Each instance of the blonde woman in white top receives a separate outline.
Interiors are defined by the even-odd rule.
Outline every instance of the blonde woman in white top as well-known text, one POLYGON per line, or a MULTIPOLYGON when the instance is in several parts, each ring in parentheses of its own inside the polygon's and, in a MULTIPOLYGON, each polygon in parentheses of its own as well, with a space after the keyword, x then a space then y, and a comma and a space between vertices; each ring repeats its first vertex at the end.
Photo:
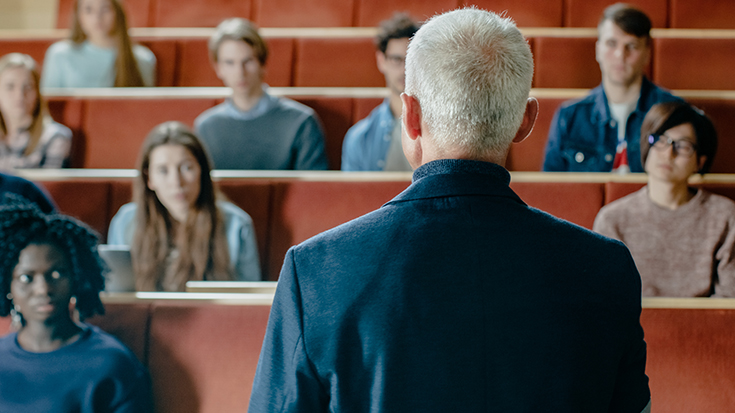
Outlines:
POLYGON ((35 61, 28 55, 17 53, 11 53, 0 58, 0 170, 12 171, 17 168, 61 168, 68 162, 72 135, 68 128, 53 121, 48 112, 39 90, 39 75, 35 61))

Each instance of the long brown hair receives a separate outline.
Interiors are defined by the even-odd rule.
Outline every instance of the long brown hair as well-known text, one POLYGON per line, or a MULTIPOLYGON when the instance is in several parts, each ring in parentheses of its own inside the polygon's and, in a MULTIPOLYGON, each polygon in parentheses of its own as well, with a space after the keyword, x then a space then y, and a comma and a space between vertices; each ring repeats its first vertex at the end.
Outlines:
MULTIPOLYGON (((144 86, 143 78, 132 50, 132 43, 129 36, 125 13, 122 5, 121 0, 109 0, 115 12, 115 24, 111 34, 116 40, 117 56, 115 66, 116 73, 114 87, 140 87, 144 86)), ((72 27, 70 40, 76 44, 80 44, 85 41, 87 37, 81 27, 78 16, 79 12, 80 0, 75 0, 72 16, 72 27)))
POLYGON ((148 135, 142 147, 139 162, 139 175, 134 184, 134 200, 137 205, 135 234, 131 251, 136 277, 136 288, 143 291, 164 290, 184 290, 186 281, 193 280, 233 280, 229 264, 229 256, 222 217, 216 205, 216 193, 210 174, 210 162, 203 146, 195 134, 180 122, 171 121, 156 126, 148 135), (152 150, 161 145, 178 145, 184 147, 195 157, 201 169, 200 192, 192 210, 187 214, 186 222, 177 224, 152 190, 148 186, 150 157, 152 150), (169 258, 172 248, 178 251, 178 256, 169 258))
MULTIPOLYGON (((42 98, 40 91, 40 77, 36 62, 31 56, 19 53, 10 53, 0 58, 0 76, 6 69, 18 68, 22 68, 29 71, 34 81, 34 88, 37 96, 35 105, 32 112, 32 122, 29 128, 30 135, 30 139, 25 151, 25 155, 31 154, 35 149, 42 134, 44 127, 44 123, 51 120, 45 102, 42 98)), ((7 129, 6 121, 0 111, 0 138, 5 139, 9 132, 7 129)))

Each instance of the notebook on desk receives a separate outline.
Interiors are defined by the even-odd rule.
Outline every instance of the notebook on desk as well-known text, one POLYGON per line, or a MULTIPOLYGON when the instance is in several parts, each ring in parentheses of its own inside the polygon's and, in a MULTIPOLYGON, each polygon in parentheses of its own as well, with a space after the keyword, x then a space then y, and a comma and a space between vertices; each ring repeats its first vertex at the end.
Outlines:
POLYGON ((97 247, 100 255, 107 264, 111 271, 106 278, 106 286, 105 290, 108 292, 135 292, 135 282, 130 251, 129 247, 120 245, 108 245, 104 244, 97 247))

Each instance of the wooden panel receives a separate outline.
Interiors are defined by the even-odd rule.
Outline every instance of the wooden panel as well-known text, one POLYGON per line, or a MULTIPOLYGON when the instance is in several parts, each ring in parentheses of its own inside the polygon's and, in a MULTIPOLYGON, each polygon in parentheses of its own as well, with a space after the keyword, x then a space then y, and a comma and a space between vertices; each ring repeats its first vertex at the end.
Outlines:
POLYGON ((395 12, 405 12, 414 18, 420 21, 424 21, 436 14, 446 12, 457 8, 458 4, 458 0, 404 0, 397 4, 392 0, 355 0, 357 9, 355 26, 362 27, 375 27, 382 21, 391 18, 395 12))
POLYGON ((408 187, 410 181, 362 182, 323 182, 291 181, 275 185, 273 208, 273 222, 271 233, 269 260, 269 272, 267 280, 277 281, 286 252, 290 246, 297 244, 321 232, 358 217, 378 208, 408 187))
POLYGON ((533 37, 533 44, 535 64, 534 81, 534 87, 541 88, 593 88, 601 82, 600 68, 595 58, 595 48, 596 38, 588 37, 533 37))
POLYGON ((654 43, 653 57, 654 63, 653 79, 655 83, 670 89, 688 89, 731 90, 735 89, 735 78, 732 74, 732 68, 735 63, 735 38, 655 38, 654 43))
POLYGON ((173 39, 164 39, 152 37, 146 37, 142 38, 137 38, 134 40, 147 47, 152 51, 156 58, 156 86, 161 86, 166 87, 175 86, 175 75, 177 64, 178 53, 177 46, 177 41, 173 39))
POLYGON ((377 68, 375 58, 375 47, 371 38, 346 38, 342 39, 334 38, 330 39, 318 38, 302 38, 296 40, 296 58, 295 65, 294 86, 308 87, 313 86, 372 87, 382 87, 386 84, 384 78, 377 68))
POLYGON ((731 327, 735 321, 735 311, 722 309, 643 309, 640 322, 644 328, 648 354, 646 372, 649 377, 653 404, 656 411, 675 413, 694 412, 727 412, 735 403, 735 377, 732 373, 735 369, 735 330, 731 327))
MULTIPOLYGON (((614 3, 614 1, 606 0, 564 0, 564 26, 569 27, 597 27, 599 21, 605 8, 614 3)), ((654 28, 663 28, 667 27, 668 8, 668 0, 630 0, 625 2, 641 9, 649 17, 654 28)))
POLYGON ((109 203, 111 190, 109 182, 102 180, 87 180, 51 181, 37 182, 46 189, 58 207, 60 213, 74 217, 87 224, 101 235, 101 240, 105 240, 111 216, 108 216, 108 210, 105 206, 109 203))
POLYGON ((90 99, 85 101, 85 116, 84 121, 85 139, 84 168, 134 168, 142 142, 153 127, 166 121, 176 120, 192 126, 195 118, 205 110, 214 106, 214 99, 206 98, 174 99, 90 99))
POLYGON ((735 139, 735 100, 729 99, 688 98, 688 102, 702 109, 714 124, 718 134, 718 147, 710 173, 735 173, 735 139))
POLYGON ((567 182, 550 183, 528 182, 512 182, 510 186, 528 205, 537 208, 557 217, 587 228, 591 229, 598 211, 603 206, 604 196, 604 185, 599 183, 567 182))
POLYGON ((0 39, 0 57, 12 52, 27 54, 31 56, 35 60, 38 65, 39 70, 41 71, 46 51, 51 44, 58 40, 54 38, 17 39, 11 38, 7 38, 3 39, 0 39))
POLYGON ((533 0, 461 0, 459 5, 464 6, 474 5, 479 8, 489 10, 498 13, 504 13, 515 21, 516 25, 520 27, 561 27, 563 23, 563 0, 547 0, 543 1, 533 0))
POLYGON ((244 180, 240 179, 234 180, 223 180, 218 182, 219 188, 226 198, 249 214, 252 218, 258 246, 259 257, 261 265, 262 276, 267 274, 269 233, 269 228, 271 220, 272 203, 272 186, 269 180, 250 179, 244 180))
POLYGON ((151 26, 156 27, 215 27, 223 20, 233 17, 239 17, 251 20, 251 11, 252 5, 250 0, 223 0, 189 1, 183 3, 179 0, 153 0, 151 22, 151 26))
POLYGON ((735 29, 735 3, 731 0, 670 0, 671 4, 670 17, 670 28, 692 28, 715 29, 735 29))
POLYGON ((349 27, 353 25, 354 0, 253 0, 253 6, 254 10, 253 19, 260 27, 349 27))
POLYGON ((152 379, 156 411, 160 413, 197 413, 232 412, 245 410, 248 402, 271 306, 263 305, 170 305, 156 304, 153 308, 150 327, 150 346, 148 364, 152 379))

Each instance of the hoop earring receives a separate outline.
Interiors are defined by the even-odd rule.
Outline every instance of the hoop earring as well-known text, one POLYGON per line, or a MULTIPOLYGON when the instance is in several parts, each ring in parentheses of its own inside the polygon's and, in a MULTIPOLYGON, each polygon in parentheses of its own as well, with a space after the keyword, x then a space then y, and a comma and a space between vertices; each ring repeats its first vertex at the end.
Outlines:
POLYGON ((6 295, 6 297, 7 299, 12 301, 13 297, 12 293, 10 292, 9 291, 6 295))
POLYGON ((22 315, 19 310, 19 306, 15 305, 14 304, 10 311, 11 319, 11 329, 14 331, 19 331, 22 326, 22 315))

